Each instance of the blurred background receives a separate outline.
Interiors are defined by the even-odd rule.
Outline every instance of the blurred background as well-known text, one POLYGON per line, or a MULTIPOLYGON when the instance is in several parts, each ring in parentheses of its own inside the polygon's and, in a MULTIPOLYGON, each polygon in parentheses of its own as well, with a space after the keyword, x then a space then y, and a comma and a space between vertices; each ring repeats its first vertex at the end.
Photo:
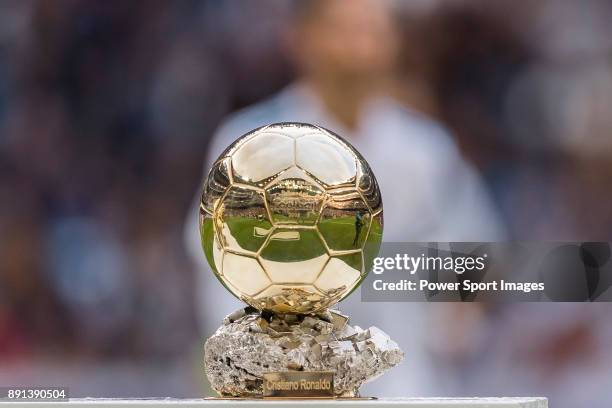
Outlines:
MULTIPOLYGON (((183 227, 203 174, 210 140, 226 115, 271 96, 301 75, 292 50, 309 47, 288 34, 305 5, 286 0, 241 1, 193 0, 180 1, 0 0, 0 385, 68 385, 72 396, 141 397, 196 397, 208 393, 201 361, 205 331, 198 316, 197 267, 185 250, 183 227)), ((399 51, 384 89, 405 107, 426 115, 449 130, 466 161, 479 171, 509 240, 612 240, 612 4, 611 0, 518 2, 509 0, 408 0, 390 2, 399 51)), ((517 304, 491 309, 472 304, 431 310, 439 326, 412 330, 431 330, 426 346, 437 375, 429 388, 416 396, 539 395, 550 397, 554 407, 607 406, 612 402, 612 309, 605 304, 517 304)), ((211 314, 211 327, 219 324, 223 316, 211 314)), ((402 344, 407 353, 406 365, 411 365, 411 346, 402 344)), ((382 381, 401 381, 390 373, 382 381)), ((323 13, 325 4, 308 13, 323 13)))

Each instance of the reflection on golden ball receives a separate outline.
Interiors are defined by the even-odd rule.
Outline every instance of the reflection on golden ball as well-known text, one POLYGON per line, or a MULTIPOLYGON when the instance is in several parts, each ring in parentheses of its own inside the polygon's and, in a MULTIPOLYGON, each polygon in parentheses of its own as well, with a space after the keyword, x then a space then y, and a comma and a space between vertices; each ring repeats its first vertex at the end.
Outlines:
POLYGON ((216 276, 229 291, 253 307, 278 313, 314 313, 335 304, 358 286, 368 272, 380 246, 383 226, 381 195, 376 180, 366 161, 350 144, 326 129, 302 123, 278 123, 254 130, 239 138, 216 160, 205 182, 200 208, 199 224, 204 252, 216 276))

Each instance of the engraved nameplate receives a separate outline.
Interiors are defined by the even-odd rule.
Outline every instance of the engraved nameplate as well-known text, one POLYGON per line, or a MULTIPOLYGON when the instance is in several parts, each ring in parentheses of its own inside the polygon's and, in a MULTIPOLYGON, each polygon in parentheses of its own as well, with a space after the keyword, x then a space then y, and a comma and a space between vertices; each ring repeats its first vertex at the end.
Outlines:
POLYGON ((309 372, 303 371, 285 371, 283 372, 269 372, 263 374, 263 394, 264 398, 334 398, 333 383, 334 371, 313 371, 309 372))

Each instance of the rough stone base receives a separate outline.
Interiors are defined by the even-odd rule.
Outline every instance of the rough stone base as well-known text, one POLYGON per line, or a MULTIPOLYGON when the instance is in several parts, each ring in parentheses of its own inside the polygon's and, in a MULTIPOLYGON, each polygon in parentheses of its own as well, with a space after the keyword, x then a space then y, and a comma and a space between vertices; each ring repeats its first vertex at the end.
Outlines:
POLYGON ((205 342, 205 360, 206 374, 214 389, 222 396, 261 397, 263 393, 263 373, 270 371, 335 371, 334 391, 337 396, 358 396, 358 388, 364 383, 377 377, 400 362, 404 356, 397 344, 378 328, 372 327, 366 330, 348 324, 348 317, 331 310, 317 316, 305 315, 276 315, 260 312, 250 307, 233 313, 225 318, 221 327, 205 342))

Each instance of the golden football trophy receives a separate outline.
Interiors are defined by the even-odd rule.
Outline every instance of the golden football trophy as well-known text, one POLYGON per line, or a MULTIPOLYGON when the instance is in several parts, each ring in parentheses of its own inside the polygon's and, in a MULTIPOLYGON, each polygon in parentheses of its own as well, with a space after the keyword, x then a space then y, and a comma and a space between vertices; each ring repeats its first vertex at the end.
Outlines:
POLYGON ((223 397, 356 397, 361 384, 400 362, 404 353, 382 331, 374 327, 364 330, 349 325, 347 316, 328 308, 341 300, 357 288, 368 272, 381 244, 383 224, 381 195, 374 175, 364 158, 345 140, 324 128, 300 123, 279 123, 256 129, 242 136, 224 151, 213 165, 204 184, 199 221, 203 249, 214 274, 229 291, 250 306, 226 317, 223 324, 205 344, 206 372, 213 388, 223 397))

